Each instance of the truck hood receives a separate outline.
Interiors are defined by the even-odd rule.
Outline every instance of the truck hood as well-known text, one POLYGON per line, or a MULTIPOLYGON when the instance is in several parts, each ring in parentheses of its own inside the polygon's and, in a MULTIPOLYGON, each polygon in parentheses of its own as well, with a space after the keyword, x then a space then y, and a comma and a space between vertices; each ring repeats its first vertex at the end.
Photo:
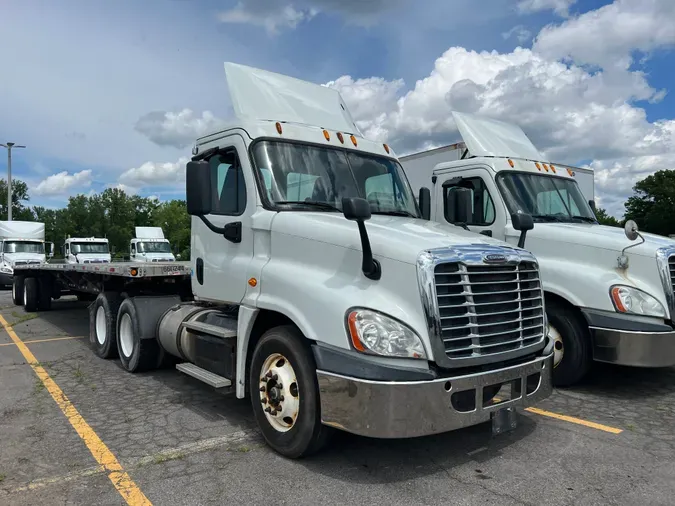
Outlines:
POLYGON ((110 258, 110 254, 98 253, 80 253, 75 255, 79 263, 97 261, 104 261, 109 262, 111 257, 110 258))
POLYGON ((536 223, 534 229, 529 232, 527 238, 534 238, 557 242, 620 252, 627 246, 636 245, 628 250, 627 254, 645 256, 654 258, 657 250, 664 247, 675 247, 675 241, 659 235, 640 232, 646 241, 640 245, 641 240, 631 241, 627 239, 622 228, 594 224, 572 223, 536 223))
POLYGON ((46 258, 44 254, 30 253, 4 253, 5 262, 11 265, 16 265, 17 263, 28 262, 44 262, 46 258))
MULTIPOLYGON (((457 245, 480 244, 515 248, 501 241, 467 231, 459 227, 419 219, 394 216, 374 215, 365 223, 374 257, 384 257, 411 264, 415 264, 420 251, 438 248, 450 248, 457 245)), ((274 232, 283 233, 291 236, 318 241, 361 251, 361 245, 357 224, 344 218, 341 213, 283 212, 275 217, 272 228, 274 232)))

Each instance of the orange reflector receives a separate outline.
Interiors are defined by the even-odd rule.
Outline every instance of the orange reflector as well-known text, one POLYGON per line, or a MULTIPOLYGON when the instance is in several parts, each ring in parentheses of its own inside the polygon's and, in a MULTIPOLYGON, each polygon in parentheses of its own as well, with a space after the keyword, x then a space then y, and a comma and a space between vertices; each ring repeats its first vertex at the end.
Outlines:
POLYGON ((248 284, 252 287, 256 287, 257 285, 257 279, 252 277, 248 280, 248 284))
POLYGON ((136 276, 138 274, 138 270, 134 268, 133 267, 130 271, 131 276, 136 276))
POLYGON ((541 165, 537 162, 535 162, 535 165, 538 170, 541 171, 541 165))
POLYGON ((323 134, 326 140, 329 141, 330 139, 330 135, 328 131, 324 130, 323 129, 323 134))
POLYGON ((390 149, 388 145, 386 144, 387 143, 383 144, 385 150, 388 155, 390 153, 390 149))
POLYGON ((555 172, 556 174, 556 170, 555 167, 551 164, 550 167, 554 174, 555 172))
POLYGON ((348 325, 353 346, 357 350, 362 352, 366 352, 367 350, 361 341, 359 337, 358 332, 356 325, 356 317, 358 313, 355 311, 350 313, 348 317, 348 325))
POLYGON ((281 136, 282 132, 282 127, 280 123, 278 121, 276 124, 276 129, 279 135, 280 134, 281 136))
POLYGON ((344 138, 342 134, 343 133, 338 132, 337 135, 338 138, 341 143, 344 143, 344 138))
POLYGON ((357 145, 357 141, 354 135, 351 135, 350 137, 351 141, 356 148, 357 145))
POLYGON ((509 159, 508 158, 508 162, 511 168, 514 168, 514 164, 513 160, 509 159))
POLYGON ((550 171, 549 170, 548 166, 547 164, 543 164, 543 166, 546 172, 550 171))

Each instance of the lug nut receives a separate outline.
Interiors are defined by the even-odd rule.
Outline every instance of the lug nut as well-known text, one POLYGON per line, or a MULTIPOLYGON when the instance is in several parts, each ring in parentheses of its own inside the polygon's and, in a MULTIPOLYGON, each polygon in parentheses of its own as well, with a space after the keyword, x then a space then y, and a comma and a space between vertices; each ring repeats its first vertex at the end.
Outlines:
POLYGON ((272 378, 272 374, 274 374, 270 371, 268 371, 266 375, 267 378, 272 378))
POLYGON ((266 407, 264 411, 268 413, 271 413, 271 409, 270 407, 266 407))
POLYGON ((265 386, 261 386, 259 390, 261 391, 259 392, 264 392, 266 391, 266 387, 265 386))
POLYGON ((277 374, 273 374, 272 378, 275 382, 276 381, 278 380, 278 376, 277 374))
POLYGON ((273 416, 274 416, 278 413, 277 412, 276 410, 272 410, 270 414, 273 416))
POLYGON ((283 384, 279 382, 276 386, 280 389, 284 388, 283 387, 283 384))
POLYGON ((267 402, 267 398, 261 398, 261 402, 264 404, 268 403, 267 402))
POLYGON ((284 397, 282 394, 279 400, 281 401, 279 402, 282 402, 284 401, 284 397))

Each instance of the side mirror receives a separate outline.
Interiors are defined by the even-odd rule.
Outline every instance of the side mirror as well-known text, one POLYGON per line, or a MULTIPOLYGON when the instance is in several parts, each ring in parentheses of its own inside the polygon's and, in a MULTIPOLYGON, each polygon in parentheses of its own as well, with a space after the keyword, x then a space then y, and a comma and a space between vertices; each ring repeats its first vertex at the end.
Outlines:
POLYGON ((466 224, 469 221, 472 214, 472 191, 466 188, 458 187, 453 187, 446 193, 446 214, 448 221, 454 224, 462 226, 467 229, 466 224))
POLYGON ((422 217, 422 219, 426 220, 430 220, 431 203, 431 199, 430 190, 425 187, 421 187, 419 191, 419 205, 422 217))
POLYGON ((632 241, 636 240, 639 236, 639 231, 637 223, 633 220, 629 220, 625 223, 624 230, 625 234, 627 238, 632 241))
POLYGON ((534 224, 532 216, 530 214, 518 213, 513 213, 511 216, 512 224, 515 230, 519 230, 521 233, 518 244, 518 248, 524 248, 527 231, 534 229, 534 224))
POLYGON ((352 198, 344 197, 342 201, 343 214, 347 220, 356 221, 358 226, 362 248, 362 272, 368 279, 375 280, 379 280, 381 276, 381 264, 373 257, 368 235, 364 222, 371 218, 371 211, 369 202, 362 198, 352 198))
POLYGON ((588 203, 592 210, 595 215, 596 213, 596 204, 594 200, 589 200, 588 203))
POLYGON ((186 172, 186 205, 188 214, 192 216, 204 216, 211 213, 213 201, 211 179, 211 170, 208 162, 201 160, 199 161, 191 161, 187 163, 186 172))

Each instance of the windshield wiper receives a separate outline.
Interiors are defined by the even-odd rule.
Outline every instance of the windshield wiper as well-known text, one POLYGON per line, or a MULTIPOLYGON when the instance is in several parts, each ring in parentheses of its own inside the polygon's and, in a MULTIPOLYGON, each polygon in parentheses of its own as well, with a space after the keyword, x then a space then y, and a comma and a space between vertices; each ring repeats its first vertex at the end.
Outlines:
POLYGON ((565 222, 567 221, 557 216, 549 215, 532 215, 533 220, 534 219, 539 219, 544 221, 557 222, 565 222))
POLYGON ((573 219, 577 219, 585 222, 592 223, 597 223, 597 220, 594 218, 583 216, 572 216, 573 219))
POLYGON ((415 218, 419 218, 418 217, 411 213, 407 211, 403 210, 392 210, 388 211, 374 211, 370 214, 386 215, 397 216, 403 216, 415 218))
POLYGON ((340 209, 331 204, 324 202, 307 200, 303 201, 276 201, 275 204, 288 204, 303 205, 311 207, 314 207, 326 210, 342 212, 340 209))

